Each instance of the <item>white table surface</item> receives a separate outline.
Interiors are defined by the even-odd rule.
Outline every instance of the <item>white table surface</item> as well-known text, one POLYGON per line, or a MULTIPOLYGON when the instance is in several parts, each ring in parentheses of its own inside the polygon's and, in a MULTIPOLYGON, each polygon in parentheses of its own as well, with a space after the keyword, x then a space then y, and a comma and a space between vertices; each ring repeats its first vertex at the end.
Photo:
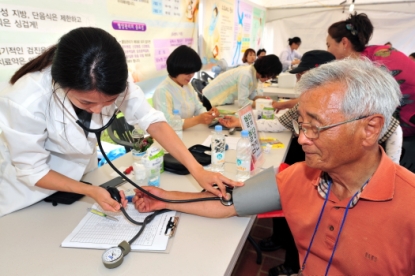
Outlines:
MULTIPOLYGON (((104 267, 101 260, 102 250, 67 248, 61 248, 60 244, 71 232, 85 215, 87 210, 94 203, 91 198, 85 197, 71 205, 60 205, 53 207, 50 203, 40 202, 24 209, 0 218, 0 275, 170 275, 230 275, 236 262, 254 221, 255 217, 235 217, 223 219, 210 219, 181 213, 179 224, 168 253, 156 253, 132 252, 125 257, 123 264, 119 267, 111 270, 104 267)), ((189 175, 182 176, 164 172, 161 178, 161 187, 168 190, 195 191, 201 191, 200 185, 189 175)), ((266 156, 264 168, 273 165, 277 166, 284 158, 291 139, 291 134, 287 132, 276 134, 266 134, 277 138, 287 146, 283 149, 276 149, 266 156)), ((186 146, 202 143, 212 130, 204 126, 197 126, 187 130, 183 133, 186 146)), ((106 165, 83 177, 87 181, 99 186, 111 178, 112 169, 106 165)), ((132 156, 128 154, 115 160, 114 164, 118 167, 126 166, 132 163, 132 156)), ((225 165, 226 175, 234 178, 235 164, 230 162, 225 165)), ((235 157, 235 152, 230 150, 226 159, 231 162, 235 157)), ((234 135, 241 135, 238 131, 234 135)))
POLYGON ((298 98, 300 94, 296 92, 294 88, 282 88, 278 87, 278 84, 273 84, 271 85, 263 88, 264 97, 265 96, 267 96, 272 98, 276 100, 278 97, 283 98, 298 98))

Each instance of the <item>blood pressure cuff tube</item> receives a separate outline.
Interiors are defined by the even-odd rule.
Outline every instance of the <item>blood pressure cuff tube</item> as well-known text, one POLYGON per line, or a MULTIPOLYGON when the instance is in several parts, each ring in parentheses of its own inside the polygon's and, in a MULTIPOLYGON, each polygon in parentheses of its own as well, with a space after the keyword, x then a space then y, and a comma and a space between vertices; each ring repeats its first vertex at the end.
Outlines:
POLYGON ((238 216, 243 216, 262 213, 277 210, 281 210, 280 196, 278 190, 274 168, 271 167, 245 181, 244 186, 233 189, 232 197, 234 206, 238 216))

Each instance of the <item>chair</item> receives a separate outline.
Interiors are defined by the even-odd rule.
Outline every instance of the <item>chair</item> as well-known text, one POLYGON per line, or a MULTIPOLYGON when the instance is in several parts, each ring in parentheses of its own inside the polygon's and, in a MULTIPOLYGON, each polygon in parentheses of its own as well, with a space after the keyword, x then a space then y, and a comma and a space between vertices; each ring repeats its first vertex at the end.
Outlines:
POLYGON ((214 79, 213 77, 206 73, 207 72, 202 71, 201 74, 201 79, 207 83, 209 83, 209 81, 214 79))
POLYGON ((406 168, 412 172, 415 173, 415 137, 413 136, 411 137, 406 137, 403 139, 402 148, 402 152, 400 160, 400 165, 406 168))
POLYGON ((120 116, 120 114, 118 114, 116 119, 113 122, 108 128, 108 134, 112 141, 113 141, 117 144, 125 146, 126 152, 130 152, 133 147, 133 140, 131 135, 131 131, 134 130, 134 127, 128 124, 125 119, 124 116, 120 116), (113 133, 116 132, 117 136, 113 133))
POLYGON ((193 78, 191 82, 192 85, 196 92, 197 92, 199 99, 202 103, 206 110, 210 110, 212 107, 212 106, 209 100, 204 96, 202 92, 204 88, 207 84, 206 82, 199 79, 193 78))

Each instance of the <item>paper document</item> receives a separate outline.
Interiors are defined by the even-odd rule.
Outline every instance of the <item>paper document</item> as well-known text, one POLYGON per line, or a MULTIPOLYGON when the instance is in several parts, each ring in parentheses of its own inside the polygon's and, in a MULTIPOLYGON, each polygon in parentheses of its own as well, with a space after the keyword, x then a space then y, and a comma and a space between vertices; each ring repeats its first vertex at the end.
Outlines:
MULTIPOLYGON (((231 137, 227 136, 228 137, 225 137, 226 144, 228 145, 229 149, 234 150, 236 150, 236 146, 238 141, 239 141, 240 137, 236 136, 235 137, 231 137)), ((211 141, 212 137, 210 134, 203 143, 202 145, 209 147, 211 146, 211 141)))
MULTIPOLYGON (((107 214, 116 217, 119 221, 114 221, 94 214, 85 210, 86 215, 68 237, 61 244, 62 247, 88 248, 99 249, 105 249, 117 245, 124 240, 128 242, 136 235, 141 227, 128 221, 122 213, 104 212, 107 214)), ((170 218, 175 216, 176 211, 170 211, 156 216, 150 223, 146 225, 144 232, 140 236, 131 246, 131 250, 136 251, 166 251, 169 240, 169 236, 165 235, 166 227, 170 218)), ((142 222, 149 213, 139 213, 132 204, 128 204, 126 208, 127 213, 136 221, 142 222)), ((91 207, 102 211, 98 204, 95 204, 91 207)))

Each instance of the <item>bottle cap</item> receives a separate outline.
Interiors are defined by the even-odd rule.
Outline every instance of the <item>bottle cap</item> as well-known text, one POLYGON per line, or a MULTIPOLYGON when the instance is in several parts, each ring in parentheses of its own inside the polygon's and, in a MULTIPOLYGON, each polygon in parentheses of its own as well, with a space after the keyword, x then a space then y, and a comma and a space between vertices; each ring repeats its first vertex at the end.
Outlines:
POLYGON ((174 115, 178 115, 179 114, 179 110, 175 109, 174 108, 173 113, 174 115))
POLYGON ((222 130, 222 126, 220 125, 216 125, 215 128, 216 133, 217 132, 221 132, 222 130))
POLYGON ((242 130, 241 135, 241 137, 245 137, 244 138, 249 136, 249 134, 248 130, 242 130))

